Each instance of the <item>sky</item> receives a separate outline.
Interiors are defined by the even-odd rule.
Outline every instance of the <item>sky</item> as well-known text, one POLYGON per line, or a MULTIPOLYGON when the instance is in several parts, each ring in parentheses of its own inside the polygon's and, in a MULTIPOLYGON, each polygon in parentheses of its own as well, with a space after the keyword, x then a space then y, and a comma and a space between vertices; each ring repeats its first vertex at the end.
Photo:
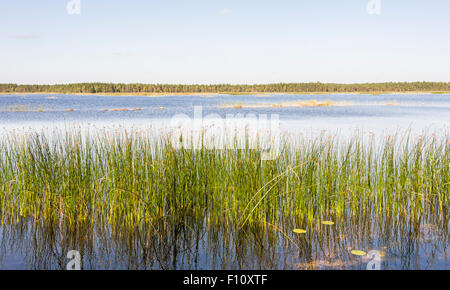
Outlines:
POLYGON ((90 82, 211 84, 216 83, 244 84, 286 82, 326 82, 349 83, 395 81, 450 81, 450 0, 194 0, 79 0, 81 9, 67 4, 77 0, 0 0, 0 83, 39 84, 90 82))

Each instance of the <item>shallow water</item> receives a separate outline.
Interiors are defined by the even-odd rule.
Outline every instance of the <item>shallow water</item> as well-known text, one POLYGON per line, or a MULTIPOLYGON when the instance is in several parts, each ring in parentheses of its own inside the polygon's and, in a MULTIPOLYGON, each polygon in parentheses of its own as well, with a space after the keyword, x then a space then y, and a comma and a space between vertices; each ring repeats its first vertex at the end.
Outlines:
MULTIPOLYGON (((372 259, 366 257, 358 257, 351 254, 351 250, 376 251, 380 256, 380 269, 450 269, 448 258, 449 236, 448 215, 438 215, 430 211, 413 220, 405 216, 390 217, 377 215, 345 217, 334 220, 335 224, 331 226, 321 225, 319 219, 309 223, 289 216, 280 228, 269 224, 264 227, 248 226, 240 230, 233 225, 208 224, 203 215, 187 217, 182 220, 160 220, 151 225, 142 225, 133 231, 101 224, 73 225, 22 220, 13 225, 0 226, 0 269, 65 269, 68 260, 66 255, 69 250, 81 251, 83 269, 365 269, 372 259), (293 228, 304 228, 308 232, 303 235, 292 233, 293 228)), ((92 126, 99 128, 121 126, 126 128, 135 127, 173 128, 171 121, 176 114, 184 114, 194 118, 194 106, 201 106, 203 116, 217 114, 214 118, 226 118, 227 114, 279 115, 281 132, 315 136, 324 130, 332 134, 336 132, 341 136, 351 136, 355 130, 381 135, 410 130, 414 133, 448 134, 450 122, 450 95, 329 95, 209 96, 166 96, 162 97, 46 95, 0 95, 0 120, 3 134, 17 130, 35 130, 92 126), (275 107, 243 109, 221 108, 221 104, 244 103, 276 103, 310 99, 352 102, 349 106, 282 108, 275 107), (11 112, 12 108, 30 110, 26 112, 11 112), (124 108, 130 111, 111 111, 124 108)))
POLYGON ((269 117, 274 114, 279 115, 281 130, 311 132, 323 130, 332 131, 352 131, 356 129, 362 129, 373 132, 394 131, 401 129, 410 128, 418 132, 425 130, 448 127, 450 123, 450 95, 429 94, 417 95, 402 94, 402 95, 280 95, 255 96, 251 95, 173 96, 152 97, 142 96, 112 96, 56 95, 0 95, 0 127, 9 130, 13 128, 38 128, 54 126, 65 126, 80 124, 137 126, 170 126, 171 119, 178 114, 185 114, 193 119, 195 106, 201 106, 203 118, 211 114, 217 114, 224 120, 228 114, 256 115, 265 114, 269 117), (350 102, 348 106, 285 108, 270 107, 266 108, 221 108, 222 104, 245 103, 253 104, 260 103, 274 104, 301 100, 307 101, 313 99, 320 101, 350 102), (28 112, 8 112, 18 106, 28 112), (127 109, 130 111, 111 111, 115 109, 127 109), (66 113, 67 109, 74 110, 66 113), (139 111, 132 110, 139 107, 139 111))
POLYGON ((69 260, 66 256, 69 251, 75 249, 80 251, 83 269, 359 269, 366 270, 370 262, 379 261, 379 269, 449 269, 448 252, 448 224, 433 224, 423 223, 416 227, 404 220, 405 225, 384 223, 382 228, 377 221, 362 218, 357 220, 337 220, 334 226, 322 225, 318 222, 307 228, 307 234, 296 234, 291 231, 293 224, 281 229, 249 227, 239 230, 234 230, 225 226, 210 226, 187 219, 175 222, 171 221, 142 226, 133 231, 96 225, 65 226, 56 224, 35 223, 27 220, 0 228, 0 269, 65 269, 69 260), (361 257, 350 254, 352 250, 362 250, 368 253, 375 251, 378 258, 366 256, 361 257))

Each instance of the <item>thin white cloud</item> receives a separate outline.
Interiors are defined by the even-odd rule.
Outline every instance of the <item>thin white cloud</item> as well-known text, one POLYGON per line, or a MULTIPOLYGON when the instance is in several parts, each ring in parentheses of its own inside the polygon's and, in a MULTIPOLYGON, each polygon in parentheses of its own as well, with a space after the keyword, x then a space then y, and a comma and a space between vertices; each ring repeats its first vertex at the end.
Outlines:
POLYGON ((11 38, 18 39, 28 40, 33 39, 37 39, 41 37, 40 35, 34 34, 22 34, 18 35, 12 35, 11 38))
POLYGON ((219 14, 224 15, 230 14, 231 12, 231 10, 226 8, 222 9, 219 11, 219 14))

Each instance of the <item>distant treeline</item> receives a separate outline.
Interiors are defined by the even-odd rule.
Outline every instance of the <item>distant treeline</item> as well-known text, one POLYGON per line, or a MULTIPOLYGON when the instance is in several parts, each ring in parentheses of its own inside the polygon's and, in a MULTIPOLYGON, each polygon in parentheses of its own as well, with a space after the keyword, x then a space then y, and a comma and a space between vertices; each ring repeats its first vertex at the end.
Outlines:
POLYGON ((450 83, 446 82, 399 82, 377 83, 342 84, 332 83, 317 83, 280 83, 268 84, 240 85, 220 84, 208 85, 158 84, 130 84, 98 83, 82 83, 68 84, 46 85, 28 85, 6 84, 0 84, 0 92, 7 93, 110 93, 258 93, 297 93, 301 92, 310 93, 318 92, 325 93, 359 92, 363 93, 372 92, 412 92, 416 91, 433 92, 446 92, 450 91, 450 83))

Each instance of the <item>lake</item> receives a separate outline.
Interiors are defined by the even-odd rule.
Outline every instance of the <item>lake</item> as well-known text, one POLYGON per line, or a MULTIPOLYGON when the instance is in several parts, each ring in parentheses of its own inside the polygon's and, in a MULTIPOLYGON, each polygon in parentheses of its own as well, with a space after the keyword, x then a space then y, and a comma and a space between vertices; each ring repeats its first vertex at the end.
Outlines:
MULTIPOLYGON (((366 205, 353 212, 349 206, 339 214, 326 210, 312 209, 324 215, 304 217, 283 208, 284 201, 282 197, 273 198, 279 207, 271 218, 259 217, 266 222, 242 225, 234 220, 220 217, 213 221, 207 207, 194 209, 199 211, 161 218, 151 217, 151 223, 143 221, 136 222, 134 228, 100 220, 72 223, 59 220, 34 219, 27 215, 0 225, 0 269, 65 269, 68 262, 67 253, 72 249, 80 252, 83 269, 365 269, 369 267, 384 269, 450 269, 448 257, 449 243, 448 163, 443 165, 447 170, 438 185, 446 191, 420 200, 420 211, 413 204, 417 197, 410 197, 404 207, 386 209, 375 206, 389 202, 361 201, 366 205), (302 234, 294 232, 296 228, 306 229, 302 234), (351 252, 358 250, 365 251, 361 256, 351 252), (331 219, 333 224, 322 223, 331 219)), ((344 142, 358 135, 365 137, 374 136, 380 140, 395 134, 414 137, 424 135, 447 141, 443 146, 448 148, 450 117, 450 95, 434 94, 408 94, 366 95, 350 94, 328 95, 226 95, 182 96, 104 96, 44 94, 25 95, 0 95, 0 138, 34 132, 51 135, 58 130, 88 129, 92 131, 120 132, 137 129, 162 134, 184 127, 184 131, 195 128, 195 118, 201 116, 200 126, 209 127, 208 132, 213 138, 225 133, 220 122, 228 120, 225 125, 259 127, 261 120, 270 120, 276 115, 278 133, 292 139, 313 140, 319 136, 336 136, 344 142), (328 103, 328 105, 297 106, 292 104, 312 101, 328 103)), ((299 178, 296 185, 306 187, 299 178)), ((5 195, 8 180, 3 184, 5 195)))
POLYGON ((450 123, 450 95, 429 94, 417 95, 410 94, 394 95, 307 95, 224 95, 198 96, 166 96, 158 97, 136 96, 116 96, 52 95, 45 94, 41 95, 0 95, 0 119, 2 127, 11 128, 31 127, 36 128, 60 124, 64 126, 73 123, 108 125, 147 125, 151 124, 168 125, 170 119, 177 114, 185 114, 193 117, 195 106, 201 106, 203 115, 218 114, 223 118, 228 114, 279 114, 281 129, 295 131, 299 129, 309 131, 325 130, 329 131, 362 129, 374 132, 411 128, 418 132, 435 128, 447 128, 450 123), (347 102, 349 106, 307 107, 297 108, 293 107, 277 108, 269 105, 302 100, 307 101, 313 99, 320 101, 330 100, 340 102, 347 102), (225 104, 269 104, 267 108, 221 108, 225 104), (128 109, 128 111, 114 111, 112 110, 128 109), (67 113, 63 110, 74 110, 67 113), (140 111, 133 111, 136 107, 140 111))

